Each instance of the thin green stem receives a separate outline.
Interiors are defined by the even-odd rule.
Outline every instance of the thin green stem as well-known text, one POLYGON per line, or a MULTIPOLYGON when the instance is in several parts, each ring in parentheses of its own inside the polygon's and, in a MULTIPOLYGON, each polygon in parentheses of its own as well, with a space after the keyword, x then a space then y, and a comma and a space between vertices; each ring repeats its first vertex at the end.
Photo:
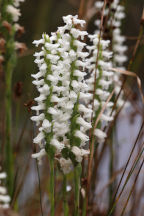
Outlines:
POLYGON ((0 30, 5 41, 6 41, 5 48, 5 52, 3 55, 5 61, 4 62, 3 66, 5 74, 5 152, 4 157, 5 155, 5 162, 4 160, 5 165, 5 169, 7 173, 7 184, 8 192, 11 196, 13 192, 13 180, 14 175, 13 170, 13 158, 12 143, 11 138, 12 140, 12 131, 11 133, 12 125, 12 113, 11 115, 12 109, 12 101, 11 103, 12 95, 12 76, 14 68, 16 64, 16 55, 14 39, 15 39, 15 28, 13 24, 13 20, 11 14, 7 13, 6 8, 8 4, 11 4, 11 1, 0 1, 1 5, 0 4, 1 9, 1 13, 0 30), (11 30, 9 31, 5 28, 3 27, 2 22, 6 20, 6 21, 11 24, 11 30))
POLYGON ((86 216, 86 205, 87 201, 86 196, 83 201, 82 216, 86 216))
POLYGON ((12 132, 11 134, 12 122, 12 115, 11 117, 12 105, 11 101, 12 93, 11 95, 12 89, 11 90, 12 82, 12 74, 13 70, 15 63, 14 65, 14 60, 15 56, 14 53, 11 53, 11 55, 7 64, 5 68, 6 76, 6 80, 5 97, 5 127, 6 131, 5 138, 5 161, 6 171, 8 176, 7 181, 7 185, 9 194, 11 195, 13 191, 13 158, 12 145, 11 138, 12 132))
POLYGON ((66 191, 67 183, 67 177, 64 173, 63 178, 63 202, 64 216, 68 216, 69 215, 69 211, 67 199, 67 189, 66 191))
MULTIPOLYGON (((110 152, 110 156, 109 169, 109 179, 111 179, 113 175, 114 171, 114 152, 113 137, 113 132, 114 132, 113 130, 111 135, 109 147, 110 152)), ((109 186, 109 208, 111 207, 113 192, 114 188, 114 184, 112 182, 109 186)))
POLYGON ((80 163, 75 167, 74 171, 74 175, 75 187, 75 209, 74 216, 79 216, 79 207, 80 193, 80 184, 81 170, 81 164, 80 163))
POLYGON ((50 158, 49 163, 50 161, 50 198, 51 206, 51 210, 50 213, 51 211, 51 216, 54 216, 55 212, 55 208, 54 197, 54 158, 50 158))
POLYGON ((43 216, 43 212, 42 203, 42 198, 41 185, 40 174, 39 170, 38 161, 36 161, 36 165, 37 169, 38 179, 39 189, 40 201, 41 215, 42 216, 43 216))

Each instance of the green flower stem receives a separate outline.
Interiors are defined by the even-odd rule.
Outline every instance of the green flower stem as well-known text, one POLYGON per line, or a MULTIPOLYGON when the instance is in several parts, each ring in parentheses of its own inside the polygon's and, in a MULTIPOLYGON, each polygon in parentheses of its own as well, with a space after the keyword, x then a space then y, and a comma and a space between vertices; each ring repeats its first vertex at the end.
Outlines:
POLYGON ((5 61, 4 62, 3 66, 5 74, 5 147, 4 151, 5 160, 4 162, 5 166, 5 170, 7 174, 7 186, 9 195, 12 195, 13 191, 13 160, 12 143, 11 139, 12 135, 11 128, 12 130, 12 119, 11 115, 12 109, 12 104, 11 100, 12 96, 12 87, 11 89, 12 83, 12 75, 14 68, 16 64, 16 54, 14 41, 15 35, 15 28, 13 24, 13 20, 11 14, 7 13, 6 9, 8 5, 13 3, 13 1, 11 0, 6 0, 2 1, 0 0, 1 17, 0 24, 0 30, 5 41, 6 42, 5 47, 5 52, 3 55, 5 61), (2 24, 3 21, 9 21, 7 22, 11 24, 11 29, 9 32, 2 24))
POLYGON ((50 210, 51 214, 49 215, 54 216, 55 212, 55 208, 54 197, 54 158, 51 157, 49 160, 50 164, 50 196, 51 208, 51 212, 50 210))
POLYGON ((12 195, 13 189, 13 159, 12 142, 11 140, 12 134, 11 130, 12 126, 12 119, 11 115, 12 109, 12 101, 11 103, 12 95, 12 75, 14 68, 16 64, 16 55, 14 47, 14 35, 15 33, 14 28, 11 34, 9 39, 8 37, 7 46, 7 50, 5 58, 6 58, 6 62, 5 67, 4 66, 6 76, 5 80, 6 84, 5 89, 5 128, 6 132, 5 137, 5 163, 6 171, 8 176, 7 181, 7 186, 9 194, 12 195))
POLYGON ((79 193, 80 189, 80 184, 81 170, 81 164, 80 163, 75 167, 74 171, 74 175, 75 187, 75 209, 74 216, 79 216, 79 202, 80 198, 79 200, 80 196, 80 191, 79 193))
MULTIPOLYGON (((113 177, 114 169, 114 142, 113 138, 114 134, 114 130, 113 129, 110 139, 109 148, 110 154, 109 169, 109 180, 113 177)), ((109 208, 111 207, 113 194, 114 190, 114 183, 116 182, 114 182, 110 184, 109 187, 109 208)))
POLYGON ((12 194, 13 186, 13 156, 11 142, 11 87, 12 71, 10 67, 7 67, 6 74, 6 81, 5 98, 5 126, 6 130, 5 139, 6 139, 5 144, 5 161, 6 171, 8 176, 7 181, 8 190, 9 194, 12 194))
POLYGON ((65 175, 63 175, 63 202, 64 216, 68 216, 69 215, 69 211, 67 199, 67 189, 66 191, 67 183, 67 176, 65 175))
POLYGON ((86 195, 85 198, 83 200, 82 212, 82 216, 86 216, 86 212, 87 200, 86 195))

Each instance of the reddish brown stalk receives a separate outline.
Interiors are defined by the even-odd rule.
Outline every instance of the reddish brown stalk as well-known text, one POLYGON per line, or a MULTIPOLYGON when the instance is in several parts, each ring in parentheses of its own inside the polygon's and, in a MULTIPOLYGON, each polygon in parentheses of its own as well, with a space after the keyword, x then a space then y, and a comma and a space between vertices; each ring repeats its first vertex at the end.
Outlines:
POLYGON ((78 15, 80 19, 83 19, 85 15, 87 3, 88 0, 81 0, 79 10, 78 15))
MULTIPOLYGON (((135 200, 135 196, 134 198, 131 210, 130 214, 132 215, 130 216, 135 216, 136 214, 136 210, 139 209, 140 209, 140 205, 141 201, 140 203, 142 197, 144 193, 144 183, 143 183, 140 189, 136 199, 135 200)), ((143 214, 138 214, 141 215, 143 214)))

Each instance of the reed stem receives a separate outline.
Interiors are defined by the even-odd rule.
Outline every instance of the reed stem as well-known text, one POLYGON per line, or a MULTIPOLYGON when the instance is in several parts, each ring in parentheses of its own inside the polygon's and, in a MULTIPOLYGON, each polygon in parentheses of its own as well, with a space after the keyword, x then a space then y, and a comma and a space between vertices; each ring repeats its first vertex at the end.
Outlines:
POLYGON ((74 175, 75 187, 75 209, 74 216, 79 216, 79 205, 80 201, 79 203, 80 197, 80 192, 79 194, 80 188, 80 184, 81 170, 81 164, 80 163, 75 167, 74 171, 74 175))
POLYGON ((12 95, 12 76, 13 72, 16 62, 16 56, 14 48, 14 44, 13 39, 14 35, 14 31, 13 30, 11 37, 7 43, 7 52, 6 54, 7 62, 5 66, 5 71, 6 75, 5 82, 6 83, 5 88, 5 132, 5 164, 7 175, 8 175, 7 180, 7 186, 9 194, 12 195, 13 189, 13 160, 12 141, 12 131, 11 133, 12 125, 12 101, 11 103, 12 95))
POLYGON ((6 81, 5 98, 5 126, 6 130, 5 139, 5 163, 7 174, 7 182, 8 190, 9 194, 12 194, 13 186, 13 156, 11 142, 11 87, 12 71, 8 64, 8 66, 6 72, 6 81))
POLYGON ((64 216, 68 216, 69 215, 69 211, 67 199, 67 189, 66 191, 67 183, 67 177, 64 173, 63 178, 63 202, 64 216))
POLYGON ((55 208, 54 197, 54 159, 50 157, 50 161, 49 159, 50 163, 50 195, 51 209, 50 213, 52 213, 49 215, 54 216, 55 212, 55 208))

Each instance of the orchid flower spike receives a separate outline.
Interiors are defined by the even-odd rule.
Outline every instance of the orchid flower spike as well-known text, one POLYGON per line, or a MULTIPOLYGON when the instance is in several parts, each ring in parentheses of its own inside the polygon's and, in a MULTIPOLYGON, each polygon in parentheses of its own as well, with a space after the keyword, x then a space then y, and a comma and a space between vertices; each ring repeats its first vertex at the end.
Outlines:
POLYGON ((87 108, 84 102, 92 96, 88 92, 88 86, 86 83, 84 78, 86 74, 86 68, 88 64, 87 59, 88 53, 83 51, 86 45, 83 41, 85 36, 87 36, 87 32, 77 29, 77 25, 83 26, 86 22, 77 18, 78 16, 69 15, 62 18, 65 24, 63 27, 59 27, 56 33, 53 33, 49 36, 43 33, 42 39, 32 42, 37 46, 42 45, 42 49, 39 53, 35 53, 35 62, 38 66, 39 70, 37 74, 31 75, 34 79, 33 83, 40 94, 35 100, 38 104, 31 109, 36 111, 36 115, 31 118, 37 125, 39 129, 39 134, 33 139, 34 143, 39 145, 41 150, 40 153, 33 154, 33 157, 40 159, 45 154, 54 156, 59 155, 59 161, 64 174, 74 165, 81 162, 83 157, 89 153, 89 150, 85 150, 84 147, 89 139, 89 138, 86 134, 87 130, 91 128, 91 123, 84 118, 88 112, 91 113, 91 109, 87 108))

